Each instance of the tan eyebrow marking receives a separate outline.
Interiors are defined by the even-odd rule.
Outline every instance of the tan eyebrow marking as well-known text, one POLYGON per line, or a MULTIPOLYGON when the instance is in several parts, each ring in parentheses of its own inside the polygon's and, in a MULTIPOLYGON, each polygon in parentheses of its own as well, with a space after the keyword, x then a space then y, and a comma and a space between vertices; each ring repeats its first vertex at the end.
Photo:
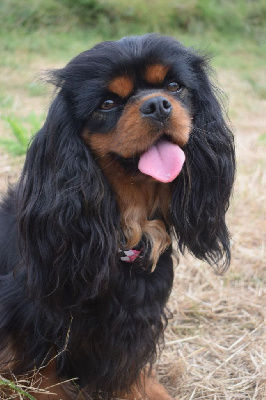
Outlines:
POLYGON ((120 76, 115 78, 109 83, 108 88, 109 90, 114 93, 123 98, 124 98, 130 95, 130 94, 133 90, 134 87, 133 80, 127 76, 120 76))
POLYGON ((147 82, 154 84, 158 84, 163 82, 169 69, 170 68, 166 66, 161 64, 155 64, 147 67, 145 73, 145 78, 147 82))

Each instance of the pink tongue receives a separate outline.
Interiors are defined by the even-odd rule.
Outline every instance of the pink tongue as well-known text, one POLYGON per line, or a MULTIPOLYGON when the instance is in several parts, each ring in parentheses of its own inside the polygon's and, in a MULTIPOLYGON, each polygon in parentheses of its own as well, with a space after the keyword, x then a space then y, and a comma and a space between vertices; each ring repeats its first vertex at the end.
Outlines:
POLYGON ((185 159, 185 155, 182 149, 177 145, 165 140, 163 140, 150 147, 140 158, 138 166, 139 170, 143 173, 151 176, 157 180, 165 183, 173 181, 177 177, 181 170, 185 159))

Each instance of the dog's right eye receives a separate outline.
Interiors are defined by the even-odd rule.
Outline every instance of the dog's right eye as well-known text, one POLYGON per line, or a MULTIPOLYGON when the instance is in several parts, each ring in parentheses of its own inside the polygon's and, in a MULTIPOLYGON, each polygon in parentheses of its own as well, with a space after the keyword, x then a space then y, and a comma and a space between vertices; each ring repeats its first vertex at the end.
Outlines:
POLYGON ((102 103, 100 107, 102 110, 106 110, 107 111, 112 109, 116 107, 117 107, 118 103, 113 100, 110 99, 106 100, 102 103))

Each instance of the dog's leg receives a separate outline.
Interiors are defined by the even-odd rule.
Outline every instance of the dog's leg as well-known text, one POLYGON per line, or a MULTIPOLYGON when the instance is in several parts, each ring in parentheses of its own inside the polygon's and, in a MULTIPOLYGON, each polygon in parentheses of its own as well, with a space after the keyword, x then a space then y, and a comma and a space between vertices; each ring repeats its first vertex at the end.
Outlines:
POLYGON ((73 385, 73 392, 69 389, 72 385, 67 385, 63 382, 60 379, 57 375, 56 370, 56 362, 53 360, 39 372, 37 376, 35 376, 35 381, 38 382, 38 386, 36 392, 32 392, 32 394, 36 400, 73 400, 77 398, 77 391, 73 385))
POLYGON ((143 373, 141 377, 140 383, 133 386, 130 393, 122 399, 131 400, 172 400, 172 397, 168 393, 164 387, 158 382, 155 372, 153 372, 148 376, 143 373))

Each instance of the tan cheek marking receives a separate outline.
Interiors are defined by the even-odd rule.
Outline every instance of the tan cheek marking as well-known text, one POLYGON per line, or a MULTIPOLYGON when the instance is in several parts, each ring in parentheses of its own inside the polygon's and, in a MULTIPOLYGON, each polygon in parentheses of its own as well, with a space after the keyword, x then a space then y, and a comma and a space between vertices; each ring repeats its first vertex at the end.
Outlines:
POLYGON ((170 95, 169 97, 165 96, 167 98, 171 101, 172 107, 173 107, 172 114, 170 121, 171 122, 171 126, 168 133, 168 129, 165 130, 165 133, 173 137, 173 138, 179 146, 184 146, 188 141, 192 126, 191 123, 191 118, 189 113, 179 102, 174 99, 170 100, 170 95))
POLYGON ((101 157, 109 153, 110 143, 112 143, 113 137, 112 131, 111 133, 105 134, 91 133, 89 130, 85 129, 82 135, 84 141, 86 145, 92 149, 95 153, 96 154, 101 157))
POLYGON ((152 84, 158 84, 163 83, 164 80, 169 69, 169 67, 159 64, 156 64, 146 67, 145 76, 146 81, 152 84))
POLYGON ((126 76, 121 76, 115 78, 109 83, 108 88, 110 91, 114 93, 123 98, 128 97, 133 90, 134 86, 132 79, 126 76))

